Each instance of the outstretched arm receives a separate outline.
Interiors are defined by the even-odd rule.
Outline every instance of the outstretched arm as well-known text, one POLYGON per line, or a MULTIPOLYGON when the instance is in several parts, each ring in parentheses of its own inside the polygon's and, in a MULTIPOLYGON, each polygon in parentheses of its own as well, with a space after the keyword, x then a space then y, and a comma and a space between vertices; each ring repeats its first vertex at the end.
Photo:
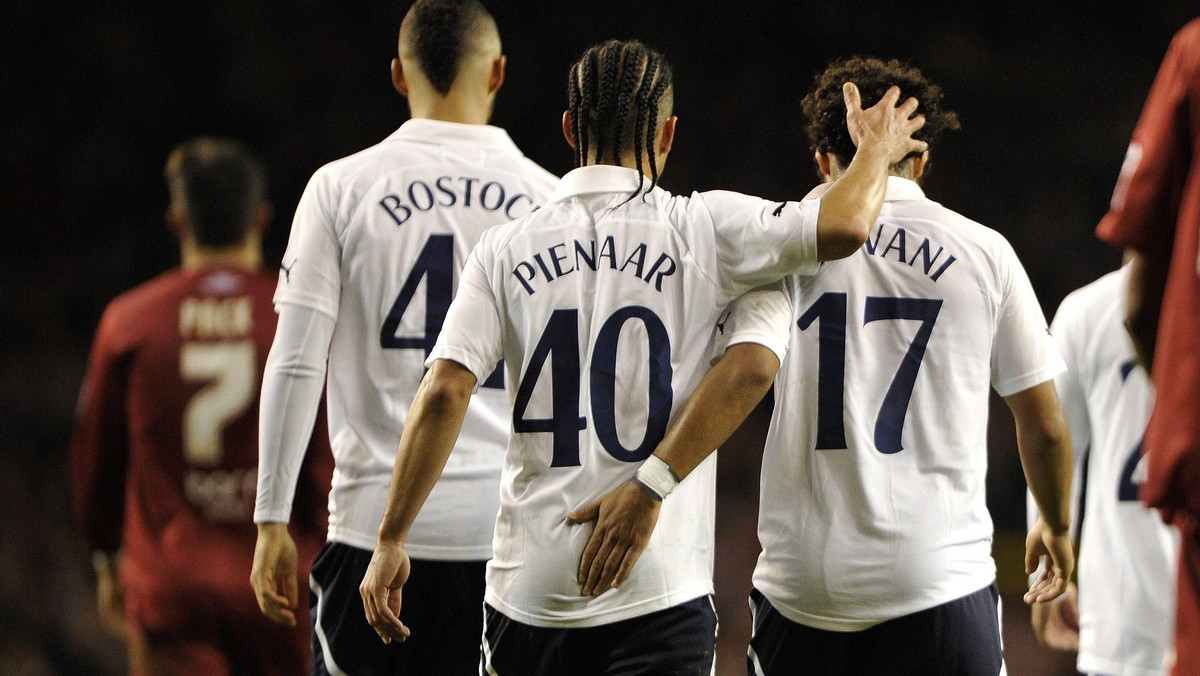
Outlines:
POLYGON ((913 97, 898 106, 900 89, 891 86, 877 104, 865 110, 861 106, 861 96, 854 83, 846 83, 842 89, 847 110, 847 123, 851 138, 857 147, 856 153, 845 172, 834 181, 822 196, 817 223, 817 257, 823 261, 843 258, 852 254, 865 242, 878 217, 885 194, 889 167, 911 153, 924 151, 929 145, 910 137, 924 125, 924 115, 913 116, 919 104, 913 97))
POLYGON ((400 590, 408 576, 408 558, 403 545, 418 512, 436 483, 455 444, 476 382, 476 376, 462 364, 446 359, 436 359, 420 385, 408 414, 399 445, 387 504, 380 527, 378 541, 372 560, 360 587, 367 619, 386 644, 395 639, 403 641, 411 632, 399 620, 401 597, 400 590))
MULTIPOLYGON (((665 462, 677 479, 682 480, 734 432, 768 391, 780 366, 780 360, 771 349, 755 343, 743 343, 730 346, 718 364, 704 377, 679 416, 648 462, 665 462)), ((596 520, 596 526, 584 549, 577 575, 584 595, 597 595, 624 582, 647 544, 655 526, 663 497, 635 478, 597 501, 568 515, 568 522, 578 524, 596 520)))

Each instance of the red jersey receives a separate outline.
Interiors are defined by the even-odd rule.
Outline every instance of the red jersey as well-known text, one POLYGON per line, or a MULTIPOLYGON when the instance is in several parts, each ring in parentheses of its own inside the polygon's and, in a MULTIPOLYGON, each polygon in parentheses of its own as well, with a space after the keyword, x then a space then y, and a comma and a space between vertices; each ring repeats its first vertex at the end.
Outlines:
POLYGON ((1151 506, 1179 508, 1200 516, 1200 43, 1200 18, 1189 23, 1175 35, 1158 73, 1141 114, 1108 213, 1096 229, 1100 238, 1114 245, 1137 250, 1146 256, 1148 266, 1169 266, 1152 371, 1158 398, 1144 439, 1149 461, 1149 475, 1141 490, 1141 498, 1151 506))
MULTIPOLYGON (((124 547, 122 578, 125 586, 147 591, 167 588, 253 595, 248 582, 257 532, 252 520, 256 489, 258 406, 261 377, 277 324, 272 301, 276 280, 273 276, 232 268, 173 270, 118 297, 107 307, 96 335, 81 398, 71 451, 75 512, 93 548, 108 551, 124 547)), ((323 539, 332 462, 323 419, 318 421, 299 485, 292 527, 305 569, 323 539)))

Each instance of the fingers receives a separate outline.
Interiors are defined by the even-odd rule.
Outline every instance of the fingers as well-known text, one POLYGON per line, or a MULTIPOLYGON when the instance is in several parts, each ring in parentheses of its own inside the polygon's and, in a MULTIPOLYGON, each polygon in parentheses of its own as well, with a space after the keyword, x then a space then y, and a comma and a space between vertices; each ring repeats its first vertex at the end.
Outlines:
POLYGON ((1027 543, 1025 558, 1025 572, 1028 576, 1034 574, 1037 570, 1042 557, 1041 554, 1040 548, 1031 547, 1027 543))
POLYGON ((612 581, 612 585, 615 589, 625 582, 631 573, 634 565, 637 561, 645 547, 633 546, 627 550, 616 573, 612 581))
POLYGON ((848 113, 855 114, 862 111, 861 95, 856 85, 852 82, 848 82, 843 85, 843 94, 844 100, 848 113))
MULTIPOLYGON (((601 546, 590 567, 581 592, 584 596, 597 595, 605 590, 598 585, 610 556, 612 556, 615 544, 612 538, 605 538, 605 542, 601 546)), ((618 558, 624 554, 624 549, 618 552, 618 558)))
MULTIPOLYGON (((582 585, 586 582, 587 578, 605 538, 606 530, 598 526, 593 532, 586 543, 581 557, 579 567, 577 573, 577 581, 582 585)), ((586 590, 582 594, 587 595, 586 590)))
POLYGON ((891 85, 880 100, 879 104, 886 108, 895 108, 901 94, 899 86, 891 85))
POLYGON ((914 97, 909 97, 905 102, 898 107, 898 112, 902 114, 906 119, 911 118, 916 111, 919 105, 919 101, 914 97))
MULTIPOLYGON (((260 574, 252 580, 258 604, 263 615, 280 625, 291 627, 295 626, 295 615, 292 609, 296 607, 295 601, 288 598, 285 585, 285 592, 281 594, 275 580, 272 576, 260 574)), ((296 586, 294 578, 291 583, 293 600, 296 586)))
POLYGON ((567 515, 567 522, 576 525, 596 520, 598 518, 600 509, 600 501, 596 501, 567 515))
POLYGON ((369 567, 360 586, 360 595, 363 601, 364 612, 368 622, 380 637, 384 644, 389 644, 393 639, 402 642, 412 633, 400 620, 398 616, 400 608, 400 589, 394 590, 395 598, 389 598, 393 591, 389 589, 385 580, 391 576, 381 575, 374 562, 369 567))

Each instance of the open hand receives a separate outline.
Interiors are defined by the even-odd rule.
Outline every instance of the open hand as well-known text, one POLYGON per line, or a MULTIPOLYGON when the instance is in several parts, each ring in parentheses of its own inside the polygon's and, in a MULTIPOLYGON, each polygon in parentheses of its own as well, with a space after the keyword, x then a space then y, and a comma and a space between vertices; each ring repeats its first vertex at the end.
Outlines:
POLYGON ((360 586, 360 591, 367 620, 386 645, 393 640, 404 642, 411 632, 399 619, 401 604, 401 589, 410 574, 411 563, 402 543, 381 540, 377 544, 371 562, 360 586))
POLYGON ((1036 572, 1043 557, 1047 559, 1041 573, 1024 597, 1026 604, 1043 603, 1057 598, 1065 592, 1074 567, 1074 555, 1069 530, 1055 535, 1040 518, 1030 530, 1026 542, 1026 574, 1031 575, 1036 572))
POLYGON ((909 97, 903 104, 897 106, 901 91, 896 85, 889 88, 879 102, 867 109, 862 109, 861 95, 855 83, 848 82, 843 85, 843 94, 847 112, 847 124, 851 139, 858 148, 876 144, 887 152, 889 165, 898 162, 911 153, 922 153, 929 147, 926 142, 912 139, 912 134, 922 128, 925 122, 924 115, 914 115, 919 104, 916 98, 909 97))
POLYGON ((263 523, 259 525, 250 579, 258 604, 263 615, 280 625, 294 627, 296 623, 296 612, 298 607, 297 552, 295 544, 284 523, 263 523))
POLYGON ((577 580, 582 586, 581 594, 585 596, 597 596, 610 588, 616 588, 627 579, 634 565, 646 547, 656 524, 661 505, 660 501, 652 497, 633 481, 629 481, 595 502, 568 515, 568 523, 580 524, 595 520, 596 526, 585 546, 577 573, 577 580))
POLYGON ((1067 591, 1056 600, 1044 603, 1034 603, 1031 608, 1031 620, 1035 635, 1041 644, 1052 649, 1066 651, 1077 651, 1079 646, 1079 618, 1077 602, 1077 591, 1074 584, 1069 584, 1067 591))

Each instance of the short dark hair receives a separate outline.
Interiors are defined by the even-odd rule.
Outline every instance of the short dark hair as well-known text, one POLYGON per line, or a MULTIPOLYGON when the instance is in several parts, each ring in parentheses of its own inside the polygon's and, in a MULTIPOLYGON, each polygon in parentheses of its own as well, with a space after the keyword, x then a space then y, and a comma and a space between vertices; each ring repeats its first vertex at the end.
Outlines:
POLYGON ((416 57, 424 74, 438 93, 444 96, 448 95, 458 75, 468 36, 471 31, 477 29, 480 21, 485 21, 494 27, 494 18, 479 0, 416 0, 406 15, 401 26, 401 40, 411 43, 412 52, 416 57))
POLYGON ((184 209, 183 220, 199 246, 213 248, 233 245, 243 241, 252 225, 257 210, 266 200, 267 179, 265 169, 253 154, 238 142, 224 139, 199 138, 178 145, 169 155, 164 173, 172 201, 184 209))
POLYGON ((901 92, 901 102, 913 96, 919 101, 917 113, 925 115, 925 125, 913 135, 914 139, 926 141, 931 149, 946 130, 958 130, 961 126, 956 112, 942 108, 943 91, 938 86, 929 82, 917 68, 895 59, 885 62, 877 58, 856 56, 831 62, 823 72, 816 76, 813 87, 801 104, 806 120, 806 128, 813 150, 834 155, 842 166, 848 165, 857 151, 848 131, 842 88, 846 82, 854 82, 860 91, 863 109, 875 105, 892 85, 898 86, 901 92))
POLYGON ((614 163, 619 163, 621 154, 630 151, 634 153, 640 182, 644 175, 642 167, 643 148, 648 152, 651 187, 657 183, 658 175, 653 145, 660 119, 671 114, 673 105, 672 70, 663 55, 636 40, 610 40, 588 49, 570 69, 568 83, 569 114, 572 122, 576 167, 588 163, 590 144, 595 143, 596 159, 601 163, 608 154, 614 163))

